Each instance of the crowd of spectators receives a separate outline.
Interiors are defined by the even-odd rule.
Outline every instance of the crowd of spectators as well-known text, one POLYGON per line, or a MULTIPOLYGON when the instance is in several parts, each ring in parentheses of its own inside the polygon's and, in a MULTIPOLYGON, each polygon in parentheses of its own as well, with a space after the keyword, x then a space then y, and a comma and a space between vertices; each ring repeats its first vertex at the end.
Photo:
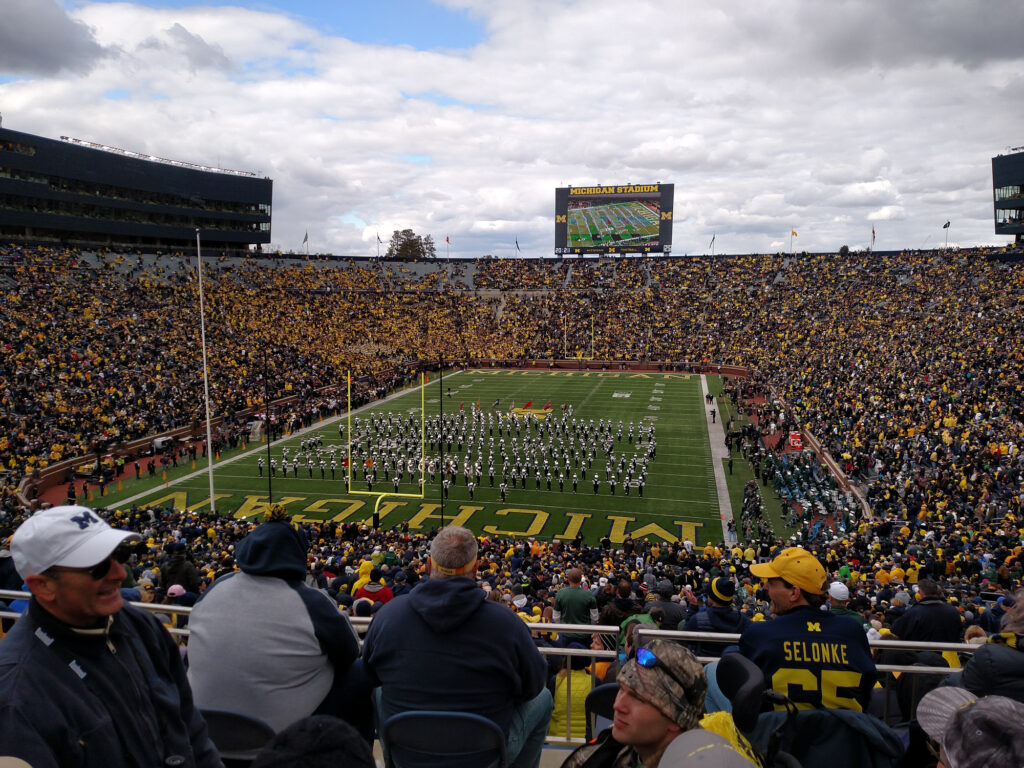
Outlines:
MULTIPOLYGON (((761 435, 803 427, 818 439, 863 492, 876 517, 904 520, 916 537, 959 524, 967 534, 1017 525, 1024 486, 1020 449, 1024 427, 1021 393, 1024 280, 1019 268, 969 251, 611 260, 480 260, 471 265, 405 264, 357 260, 208 260, 204 282, 211 393, 215 414, 228 416, 272 398, 294 393, 314 402, 321 388, 342 384, 347 372, 386 378, 366 387, 365 397, 400 382, 431 356, 467 363, 582 356, 608 360, 689 361, 748 366, 757 373, 729 390, 739 408, 747 408, 761 435)), ((98 446, 197 423, 203 414, 195 265, 184 257, 4 247, 0 273, 8 298, 0 311, 4 351, 0 372, 0 458, 6 471, 5 500, 18 479, 49 463, 94 452, 98 446)))

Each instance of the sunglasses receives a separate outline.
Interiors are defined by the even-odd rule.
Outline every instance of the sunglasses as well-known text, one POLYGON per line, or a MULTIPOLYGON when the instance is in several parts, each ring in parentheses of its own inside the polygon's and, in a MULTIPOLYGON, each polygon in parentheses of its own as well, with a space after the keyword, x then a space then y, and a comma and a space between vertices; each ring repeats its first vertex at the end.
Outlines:
POLYGON ((657 658, 653 651, 647 648, 642 647, 637 649, 635 658, 637 663, 641 666, 649 669, 658 668, 663 671, 682 688, 684 692, 688 690, 688 685, 683 682, 672 670, 666 663, 657 658))
POLYGON ((131 546, 127 544, 121 544, 116 548, 101 562, 89 568, 54 567, 50 570, 70 572, 88 573, 92 580, 97 581, 106 577, 110 570, 112 562, 115 560, 122 565, 128 561, 133 553, 131 546))

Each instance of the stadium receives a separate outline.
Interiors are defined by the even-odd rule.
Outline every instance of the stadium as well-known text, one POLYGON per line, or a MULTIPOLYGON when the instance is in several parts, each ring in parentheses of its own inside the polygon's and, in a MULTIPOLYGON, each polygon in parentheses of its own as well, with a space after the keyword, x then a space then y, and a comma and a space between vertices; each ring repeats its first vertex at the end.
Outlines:
MULTIPOLYGON (((941 583, 966 626, 978 626, 1022 584, 1024 281, 1019 264, 1021 164, 993 164, 997 228, 1019 241, 1000 248, 677 256, 671 250, 672 185, 556 190, 555 253, 511 259, 399 259, 269 253, 270 180, 174 166, 2 130, 0 144, 0 279, 4 283, 2 392, 3 539, 39 509, 66 503, 83 504, 118 526, 145 533, 135 563, 139 581, 181 544, 200 577, 200 592, 232 565, 232 548, 277 504, 308 538, 308 578, 359 620, 352 589, 360 563, 422 574, 430 542, 445 525, 466 526, 479 537, 482 564, 475 577, 530 622, 553 619, 553 589, 577 563, 595 593, 624 580, 635 598, 652 600, 664 582, 676 596, 706 589, 721 574, 737 582, 737 611, 764 619, 770 602, 748 569, 791 545, 809 549, 831 577, 849 583, 854 605, 879 638, 891 629, 891 583, 910 590, 925 578, 941 583), (104 169, 99 191, 77 187, 76 176, 94 165, 104 169), (40 176, 64 191, 33 197, 40 176), (196 248, 194 232, 206 227, 212 235, 196 248), (91 196, 86 210, 73 197, 91 196)), ((580 743, 554 733, 553 743, 580 743)))

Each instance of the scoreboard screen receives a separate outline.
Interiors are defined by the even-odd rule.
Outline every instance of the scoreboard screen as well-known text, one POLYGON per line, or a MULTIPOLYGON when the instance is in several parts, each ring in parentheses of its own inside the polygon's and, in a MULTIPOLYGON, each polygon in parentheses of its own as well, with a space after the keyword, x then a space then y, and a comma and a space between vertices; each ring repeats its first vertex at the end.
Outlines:
POLYGON ((644 185, 630 185, 556 188, 555 221, 555 255, 569 255, 620 253, 671 253, 674 184, 649 184, 644 185))

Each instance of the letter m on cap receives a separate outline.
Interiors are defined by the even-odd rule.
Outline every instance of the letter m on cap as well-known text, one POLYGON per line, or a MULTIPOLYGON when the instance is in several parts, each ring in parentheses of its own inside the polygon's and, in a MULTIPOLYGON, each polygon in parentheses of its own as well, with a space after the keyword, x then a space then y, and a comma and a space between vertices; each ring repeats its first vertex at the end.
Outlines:
POLYGON ((80 530, 85 530, 91 524, 100 522, 98 518, 93 515, 88 511, 84 511, 79 515, 75 515, 70 517, 71 522, 77 524, 80 530))

